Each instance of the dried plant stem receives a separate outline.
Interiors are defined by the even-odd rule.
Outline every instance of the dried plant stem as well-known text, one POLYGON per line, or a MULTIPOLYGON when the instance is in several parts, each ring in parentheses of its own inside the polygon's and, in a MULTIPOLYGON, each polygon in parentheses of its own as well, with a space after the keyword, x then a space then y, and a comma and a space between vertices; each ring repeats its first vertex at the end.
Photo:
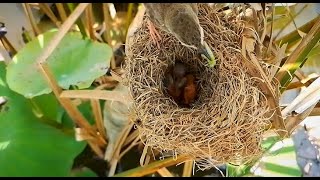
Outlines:
POLYGON ((81 113, 75 106, 70 99, 67 99, 59 98, 60 93, 61 95, 62 90, 58 85, 54 77, 47 64, 45 62, 43 63, 38 63, 38 66, 41 72, 44 76, 52 90, 55 95, 60 103, 65 109, 71 118, 78 125, 91 135, 92 137, 96 138, 99 143, 100 147, 106 144, 97 134, 85 118, 81 113))
POLYGON ((288 116, 285 121, 286 121, 286 127, 289 133, 291 134, 300 123, 307 117, 308 117, 316 105, 316 104, 310 107, 302 113, 298 115, 294 116, 288 116))
POLYGON ((126 29, 127 31, 129 27, 131 22, 132 17, 133 7, 134 3, 129 3, 128 6, 127 16, 126 21, 126 29))
POLYGON ((286 88, 287 84, 291 81, 290 74, 288 74, 288 71, 292 74, 298 69, 300 65, 302 65, 305 61, 307 56, 312 49, 318 42, 320 38, 320 17, 318 17, 316 22, 309 32, 302 40, 296 49, 291 53, 282 67, 281 67, 276 75, 276 77, 281 84, 282 90, 281 88, 282 93, 286 88))
MULTIPOLYGON (((97 140, 99 146, 101 146, 105 144, 97 134, 92 128, 91 126, 81 113, 73 104, 71 100, 62 98, 59 97, 62 91, 55 79, 52 73, 46 63, 46 60, 51 54, 54 50, 75 21, 85 9, 89 3, 85 3, 79 5, 66 21, 60 28, 58 32, 49 43, 48 45, 36 60, 38 62, 38 66, 40 70, 43 74, 49 85, 52 88, 53 92, 62 106, 64 107, 69 115, 75 122, 78 125, 82 128, 97 140)), ((98 145, 92 144, 94 147, 98 145)), ((98 147, 93 148, 98 150, 98 147)))
POLYGON ((313 109, 310 114, 310 116, 320 116, 320 107, 317 107, 313 108, 313 109))
POLYGON ((85 11, 86 21, 87 22, 86 25, 88 26, 86 26, 88 30, 90 37, 92 40, 96 41, 95 30, 93 28, 94 19, 92 9, 92 4, 90 3, 86 9, 85 11))
MULTIPOLYGON (((111 32, 111 26, 112 18, 110 16, 109 8, 107 3, 103 3, 103 12, 105 28, 105 33, 104 31, 103 35, 106 40, 108 44, 108 45, 112 47, 112 40, 110 32, 111 32)), ((110 64, 110 68, 112 69, 115 69, 116 67, 115 59, 113 55, 111 58, 110 64)))
POLYGON ((123 145, 124 146, 128 145, 128 144, 138 137, 139 134, 140 133, 136 130, 132 132, 126 139, 123 145))
POLYGON ((126 103, 130 97, 128 96, 122 95, 124 94, 115 90, 111 92, 112 91, 100 90, 66 90, 61 93, 60 98, 75 98, 94 99, 100 99, 107 100, 118 101, 126 103))
MULTIPOLYGON (((87 34, 89 33, 87 32, 85 27, 84 24, 82 17, 80 15, 79 19, 76 20, 76 23, 79 29, 81 34, 82 34, 83 38, 87 38, 88 36, 87 34)), ((75 8, 74 5, 75 7, 75 3, 67 3, 67 5, 70 11, 73 12, 75 8)))
POLYGON ((120 158, 120 154, 121 148, 132 127, 133 125, 134 124, 130 122, 127 127, 123 130, 120 137, 115 144, 113 156, 111 158, 111 163, 112 161, 111 167, 109 171, 109 176, 113 176, 115 173, 116 166, 118 161, 120 158))
POLYGON ((103 13, 105 26, 106 28, 104 34, 103 34, 105 38, 106 39, 109 46, 112 46, 112 41, 110 33, 111 27, 111 22, 112 20, 110 16, 108 5, 107 3, 103 3, 103 13))
POLYGON ((67 15, 62 3, 56 3, 56 6, 59 13, 60 17, 63 23, 64 22, 65 22, 67 18, 67 15))
POLYGON ((29 20, 35 36, 39 36, 37 35, 41 34, 41 32, 37 25, 36 21, 35 20, 31 9, 28 3, 22 3, 24 10, 29 20))
POLYGON ((104 127, 103 122, 102 114, 100 105, 99 100, 93 99, 91 99, 91 105, 93 112, 94 117, 96 124, 97 128, 99 132, 102 137, 106 137, 106 132, 104 127))
POLYGON ((12 53, 12 55, 14 55, 18 52, 16 50, 10 42, 6 37, 7 36, 2 36, 4 37, 0 38, 1 42, 2 42, 3 46, 7 51, 12 53))
POLYGON ((95 143, 91 140, 87 140, 89 145, 94 152, 99 156, 99 158, 103 159, 104 154, 102 150, 95 144, 97 143, 95 143))
POLYGON ((158 170, 157 169, 157 173, 163 177, 174 177, 166 167, 164 167, 158 170))
POLYGON ((117 159, 112 159, 110 165, 109 174, 108 172, 108 177, 110 177, 114 175, 115 173, 118 161, 117 159))
POLYGON ((60 27, 61 25, 61 23, 52 11, 50 7, 49 8, 48 4, 44 3, 39 3, 39 6, 42 11, 52 20, 57 27, 60 27))
POLYGON ((124 150, 123 150, 119 156, 119 160, 120 159, 130 150, 135 146, 137 145, 140 139, 139 137, 136 137, 132 143, 124 150))
POLYGON ((189 157, 185 155, 179 155, 175 161, 173 158, 167 158, 164 160, 159 160, 151 163, 143 167, 139 167, 120 173, 115 175, 114 177, 141 177, 155 172, 159 169, 163 168, 164 167, 168 167, 179 163, 184 161, 189 160, 189 157))
POLYGON ((183 172, 182 177, 191 177, 193 169, 193 163, 194 165, 193 161, 186 161, 184 164, 183 172))

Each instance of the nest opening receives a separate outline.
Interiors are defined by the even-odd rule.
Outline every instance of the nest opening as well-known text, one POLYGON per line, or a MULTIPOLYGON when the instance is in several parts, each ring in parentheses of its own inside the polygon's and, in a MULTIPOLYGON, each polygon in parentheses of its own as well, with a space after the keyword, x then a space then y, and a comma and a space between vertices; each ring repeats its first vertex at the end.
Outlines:
MULTIPOLYGON (((196 67, 200 64, 196 64, 197 66, 192 65, 185 63, 185 60, 177 59, 172 65, 168 66, 165 72, 162 83, 163 91, 164 95, 170 98, 181 108, 192 108, 196 105, 202 104, 198 101, 199 99, 199 95, 202 91, 201 85, 202 87, 200 76, 201 78, 201 70, 196 67), (178 97, 176 96, 178 92, 178 97), (188 89, 186 89, 189 88, 189 92, 188 89)), ((197 60, 200 61, 200 59, 197 60)))
POLYGON ((267 99, 259 87, 257 78, 250 76, 241 53, 241 37, 244 27, 243 23, 235 21, 236 15, 227 16, 206 4, 199 4, 199 18, 201 26, 203 27, 205 40, 214 52, 218 64, 213 68, 208 67, 205 60, 200 57, 196 51, 183 46, 171 35, 159 30, 161 36, 160 49, 150 39, 145 17, 143 20, 142 25, 129 40, 127 44, 126 63, 125 67, 126 71, 127 85, 134 100, 133 110, 139 123, 137 125, 140 137, 144 144, 168 155, 168 152, 172 152, 172 156, 179 154, 187 154, 196 160, 198 167, 203 168, 210 168, 217 164, 251 159, 262 153, 260 146, 262 135, 266 127, 270 125, 270 112, 274 112, 268 107, 267 99), (181 107, 169 96, 164 83, 165 74, 178 61, 183 62, 195 76, 197 88, 197 97, 190 107, 181 107))

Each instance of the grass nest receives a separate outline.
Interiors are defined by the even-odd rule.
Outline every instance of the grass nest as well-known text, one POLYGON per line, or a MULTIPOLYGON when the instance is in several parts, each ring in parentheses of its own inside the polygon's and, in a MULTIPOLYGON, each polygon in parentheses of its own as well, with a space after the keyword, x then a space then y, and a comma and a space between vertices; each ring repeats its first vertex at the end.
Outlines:
MULTIPOLYGON (((242 41, 246 23, 237 19, 237 13, 224 14, 205 4, 199 4, 199 20, 204 32, 205 40, 214 52, 218 64, 213 68, 208 67, 203 59, 193 50, 183 46, 171 35, 159 29, 162 39, 159 49, 151 40, 147 26, 147 19, 144 15, 142 24, 131 37, 130 43, 126 45, 126 62, 125 66, 127 85, 134 100, 133 110, 136 116, 135 121, 141 139, 144 144, 167 155, 172 152, 172 156, 179 154, 186 154, 194 159, 201 168, 210 168, 220 163, 244 161, 251 159, 262 153, 260 145, 263 133, 271 123, 271 118, 274 111, 269 105, 268 100, 260 85, 261 78, 253 76, 249 72, 249 68, 244 61, 248 61, 241 53, 243 49, 242 41), (168 67, 172 66, 177 60, 187 64, 195 75, 198 88, 198 95, 196 101, 189 108, 181 107, 166 93, 163 81, 168 67)), ((270 74, 266 67, 261 63, 266 75, 270 74)), ((276 85, 272 91, 277 92, 276 85)))

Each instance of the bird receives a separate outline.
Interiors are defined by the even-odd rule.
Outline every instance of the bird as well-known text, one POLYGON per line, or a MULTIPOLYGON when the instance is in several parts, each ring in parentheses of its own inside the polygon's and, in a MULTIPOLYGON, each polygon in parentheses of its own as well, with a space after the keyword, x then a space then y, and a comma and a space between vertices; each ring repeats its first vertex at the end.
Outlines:
POLYGON ((161 36, 156 29, 155 26, 173 35, 182 45, 190 48, 197 49, 199 54, 202 54, 209 62, 214 60, 213 55, 209 47, 205 45, 204 38, 204 33, 202 28, 200 25, 198 17, 198 10, 197 3, 144 3, 144 4, 148 18, 147 24, 150 34, 152 40, 157 44, 158 48, 160 48, 158 41, 161 40, 161 36))
POLYGON ((182 63, 178 62, 176 62, 173 67, 170 68, 165 75, 164 83, 168 92, 169 95, 173 98, 175 102, 179 103, 181 100, 183 87, 186 83, 187 79, 186 79, 185 75, 187 71, 187 67, 182 63))
POLYGON ((189 73, 186 65, 180 62, 176 62, 174 66, 170 68, 169 69, 168 71, 165 75, 165 80, 164 80, 166 88, 168 93, 178 105, 190 106, 191 103, 193 103, 196 97, 197 91, 197 87, 195 82, 195 78, 193 74, 189 73))
POLYGON ((192 103, 193 103, 196 97, 197 93, 197 89, 195 81, 195 77, 191 74, 187 74, 186 77, 186 82, 185 86, 183 90, 183 104, 188 106, 192 103))

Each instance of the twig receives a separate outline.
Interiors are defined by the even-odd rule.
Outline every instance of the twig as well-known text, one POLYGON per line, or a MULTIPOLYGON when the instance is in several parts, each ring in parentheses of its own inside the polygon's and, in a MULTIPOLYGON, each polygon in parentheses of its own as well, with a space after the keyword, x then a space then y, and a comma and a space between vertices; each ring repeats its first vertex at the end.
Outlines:
POLYGON ((162 168, 158 170, 157 169, 157 173, 158 173, 163 177, 174 177, 166 167, 164 167, 162 168))
MULTIPOLYGON (((110 16, 109 8, 107 3, 103 3, 103 12, 104 20, 105 30, 103 34, 104 39, 106 39, 109 46, 112 47, 112 39, 110 34, 111 28, 111 22, 112 20, 110 16)), ((111 69, 115 69, 116 68, 115 57, 113 56, 112 55, 110 63, 110 67, 111 69)))
POLYGON ((22 5, 27 16, 30 22, 32 28, 35 35, 35 36, 39 36, 37 35, 41 34, 41 32, 37 25, 36 21, 35 20, 31 9, 29 5, 27 4, 29 3, 22 3, 22 5))
POLYGON ((164 167, 168 167, 182 162, 186 161, 190 159, 187 155, 179 155, 175 161, 173 158, 166 158, 166 159, 153 162, 143 167, 139 167, 120 173, 115 175, 114 177, 141 177, 155 172, 159 169, 164 167))
POLYGON ((112 159, 110 165, 109 174, 108 172, 108 177, 110 177, 114 175, 115 173, 118 161, 117 159, 112 159))
POLYGON ((2 42, 3 46, 7 51, 12 53, 12 55, 14 55, 18 52, 16 50, 10 42, 6 37, 7 36, 2 36, 4 37, 0 38, 1 42, 2 42))
POLYGON ((128 145, 129 143, 138 137, 139 133, 137 130, 133 131, 126 139, 126 140, 123 145, 124 146, 128 145))
POLYGON ((307 117, 308 117, 316 105, 315 103, 314 105, 305 110, 304 112, 298 115, 294 116, 288 116, 285 121, 286 121, 286 127, 290 135, 293 132, 297 126, 307 117))
POLYGON ((105 38, 106 39, 109 46, 112 46, 112 41, 110 33, 111 28, 111 24, 110 26, 112 20, 111 19, 109 11, 108 5, 107 3, 103 3, 103 12, 105 27, 106 28, 104 34, 103 34, 105 38))
MULTIPOLYGON (((80 15, 79 19, 76 20, 76 23, 80 31, 80 34, 81 32, 83 38, 87 38, 88 36, 87 37, 88 32, 87 32, 85 27, 84 24, 82 17, 80 15)), ((67 3, 67 5, 70 11, 73 12, 75 8, 74 5, 75 7, 75 3, 67 3)))
POLYGON ((137 142, 141 139, 138 137, 136 137, 132 143, 124 150, 123 150, 119 156, 119 160, 120 159, 130 150, 135 146, 139 143, 137 142))
POLYGON ((50 87, 60 103, 66 110, 69 115, 75 122, 76 123, 99 141, 101 146, 101 144, 105 144, 92 128, 91 126, 78 109, 75 107, 70 99, 66 99, 60 98, 59 97, 62 91, 55 79, 47 64, 45 63, 47 58, 49 57, 54 50, 75 21, 85 9, 88 4, 89 3, 84 3, 79 5, 66 21, 59 29, 57 33, 45 48, 38 58, 37 57, 36 61, 41 72, 44 76, 50 87))
POLYGON ((313 108, 310 114, 310 116, 320 116, 320 107, 317 107, 313 108))
POLYGON ((58 85, 54 77, 47 64, 45 63, 38 63, 38 66, 41 72, 44 76, 50 87, 60 103, 65 109, 74 122, 88 132, 91 136, 95 137, 98 141, 100 146, 104 145, 105 143, 95 132, 92 128, 91 126, 85 118, 77 108, 75 107, 70 99, 67 99, 59 98, 60 93, 61 95, 62 90, 58 85))
POLYGON ((115 90, 114 91, 98 90, 66 90, 61 93, 60 98, 74 98, 93 99, 100 99, 107 100, 118 101, 126 103, 130 97, 125 95, 122 93, 115 90))
POLYGON ((103 122, 102 114, 100 105, 99 100, 93 99, 91 99, 91 105, 93 112, 94 117, 97 127, 97 128, 100 133, 102 137, 106 138, 106 132, 104 127, 103 122))
POLYGON ((93 24, 94 20, 92 9, 92 4, 90 3, 86 9, 85 11, 85 15, 86 19, 85 17, 87 23, 86 23, 90 37, 92 40, 96 41, 96 37, 94 32, 95 32, 93 28, 93 24))
POLYGON ((104 155, 102 150, 91 140, 87 140, 89 145, 94 152, 95 152, 102 160, 104 155))
POLYGON ((193 168, 193 161, 186 161, 184 164, 183 172, 182 177, 191 177, 193 168))
POLYGON ((128 6, 127 16, 126 21, 126 35, 131 22, 132 16, 133 7, 134 3, 129 3, 128 6))
POLYGON ((60 27, 61 25, 61 23, 57 18, 48 5, 49 4, 43 3, 39 3, 39 6, 42 11, 52 20, 57 27, 60 27))
POLYGON ((62 3, 56 3, 56 6, 59 13, 60 17, 63 23, 64 22, 65 22, 67 18, 67 15, 62 3))
POLYGON ((123 144, 131 129, 132 129, 133 123, 131 123, 125 128, 127 129, 124 129, 122 134, 121 136, 115 144, 117 146, 115 146, 113 155, 111 160, 112 164, 111 162, 111 167, 109 171, 109 176, 113 176, 115 174, 115 170, 117 163, 120 158, 120 151, 123 144))

